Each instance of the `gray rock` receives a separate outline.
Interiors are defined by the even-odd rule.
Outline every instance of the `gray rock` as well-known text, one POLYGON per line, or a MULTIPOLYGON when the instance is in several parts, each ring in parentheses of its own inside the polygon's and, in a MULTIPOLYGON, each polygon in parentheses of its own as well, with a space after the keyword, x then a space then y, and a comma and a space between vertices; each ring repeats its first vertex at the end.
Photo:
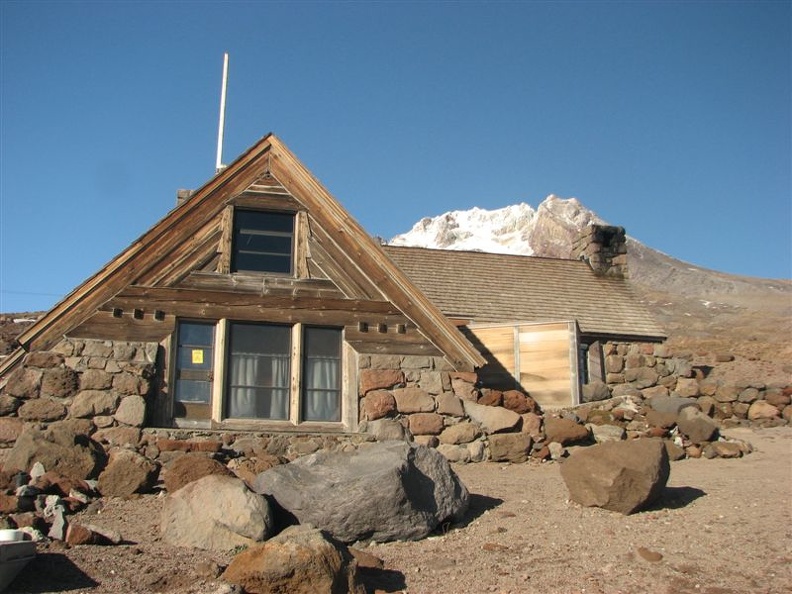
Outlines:
POLYGON ((520 415, 512 411, 501 407, 481 405, 467 400, 463 400, 464 409, 466 413, 472 420, 480 425, 484 432, 488 434, 511 431, 516 429, 520 424, 522 419, 520 415))
POLYGON ((185 486, 166 498, 161 512, 161 533, 164 541, 172 545, 219 551, 228 551, 240 546, 248 546, 268 538, 273 530, 273 518, 271 509, 266 499, 250 491, 241 480, 234 477, 215 475, 209 475, 185 486))
POLYGON ((625 430, 619 426, 607 424, 600 425, 588 424, 586 426, 591 433, 594 439, 598 443, 602 443, 612 441, 622 441, 625 437, 625 430))
POLYGON ((468 422, 462 422, 445 428, 439 436, 439 443, 455 445, 469 443, 478 438, 482 433, 475 424, 468 422))
POLYGON ((683 408, 690 407, 698 409, 697 399, 693 398, 665 397, 658 396, 653 398, 648 401, 650 407, 654 410, 661 413, 667 413, 678 414, 683 408))
POLYGON ((142 427, 145 421, 146 409, 146 403, 144 398, 138 395, 129 395, 122 399, 114 416, 117 421, 125 425, 136 427, 142 427))
POLYGON ((689 439, 692 443, 699 444, 712 440, 716 435, 718 430, 718 426, 716 422, 696 408, 691 407, 687 407, 680 410, 677 420, 677 424, 679 431, 689 439))
POLYGON ((392 419, 379 419, 365 423, 365 431, 374 437, 378 441, 389 441, 393 440, 400 441, 404 441, 408 439, 408 434, 405 428, 399 421, 392 419))
POLYGON ((309 525, 290 527, 268 541, 251 547, 234 557, 223 575, 224 580, 242 587, 245 592, 305 594, 325 593, 330 594, 366 594, 358 573, 357 565, 347 547, 329 539, 319 530, 309 525))
POLYGON ((589 439, 589 433, 586 427, 572 419, 547 416, 544 420, 544 428, 547 442, 556 442, 564 446, 585 442, 589 439))
POLYGON ((594 506, 625 514, 629 514, 651 503, 664 489, 670 472, 668 455, 663 441, 659 439, 638 439, 618 442, 609 442, 578 450, 561 464, 561 474, 573 501, 585 506, 594 506))
POLYGON ((272 496, 280 506, 292 514, 302 523, 309 523, 328 532, 343 542, 371 539, 381 542, 395 540, 415 540, 425 537, 443 521, 461 519, 468 506, 469 494, 444 457, 435 450, 402 442, 391 441, 372 444, 353 452, 318 452, 264 472, 256 477, 253 487, 256 492, 272 496))

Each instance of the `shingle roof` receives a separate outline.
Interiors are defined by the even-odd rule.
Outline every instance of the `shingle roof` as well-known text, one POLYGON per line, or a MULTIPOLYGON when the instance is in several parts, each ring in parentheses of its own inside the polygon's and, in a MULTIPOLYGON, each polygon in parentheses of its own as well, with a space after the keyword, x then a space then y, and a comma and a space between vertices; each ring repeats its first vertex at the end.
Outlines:
POLYGON ((627 280, 596 276, 586 262, 581 261, 499 254, 393 246, 384 246, 385 251, 418 287, 449 317, 467 319, 473 322, 543 322, 575 319, 585 334, 642 339, 665 339, 665 333, 635 296, 627 280))

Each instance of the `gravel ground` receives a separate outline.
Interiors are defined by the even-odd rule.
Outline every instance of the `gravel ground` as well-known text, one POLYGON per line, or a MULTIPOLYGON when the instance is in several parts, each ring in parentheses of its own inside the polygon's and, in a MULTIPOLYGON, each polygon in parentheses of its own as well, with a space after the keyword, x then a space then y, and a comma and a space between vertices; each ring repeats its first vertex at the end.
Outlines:
MULTIPOLYGON (((419 542, 375 544, 361 548, 385 561, 384 569, 364 572, 370 591, 417 594, 504 593, 689 593, 693 594, 792 593, 792 426, 761 430, 731 429, 727 435, 751 442, 757 451, 742 459, 688 460, 673 463, 667 490, 655 508, 629 516, 571 504, 556 464, 501 465, 488 463, 455 467, 473 495, 466 523, 419 542)), ((8 588, 8 593, 84 592, 88 594, 109 594, 154 592, 186 594, 231 592, 217 575, 232 557, 164 546, 159 539, 158 521, 162 498, 155 495, 128 499, 107 499, 80 514, 79 521, 120 531, 126 543, 115 547, 40 545, 38 555, 8 588)))

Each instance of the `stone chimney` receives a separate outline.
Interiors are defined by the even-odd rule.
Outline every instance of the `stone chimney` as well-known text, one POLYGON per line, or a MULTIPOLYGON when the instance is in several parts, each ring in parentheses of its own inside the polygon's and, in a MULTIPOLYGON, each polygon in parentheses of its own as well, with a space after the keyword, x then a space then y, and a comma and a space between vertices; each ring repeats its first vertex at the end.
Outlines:
POLYGON ((179 206, 190 198, 195 192, 194 190, 184 189, 178 189, 176 199, 177 206, 179 206))
POLYGON ((628 278, 626 235, 624 227, 591 224, 582 230, 578 239, 574 242, 572 252, 573 258, 586 261, 597 275, 615 278, 628 278))

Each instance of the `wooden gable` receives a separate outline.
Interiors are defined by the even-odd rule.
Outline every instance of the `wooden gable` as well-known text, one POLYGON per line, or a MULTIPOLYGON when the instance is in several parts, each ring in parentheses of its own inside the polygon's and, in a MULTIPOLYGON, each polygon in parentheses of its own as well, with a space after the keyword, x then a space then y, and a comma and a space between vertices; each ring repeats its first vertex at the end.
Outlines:
POLYGON ((65 298, 17 339, 22 347, 0 366, 0 375, 12 368, 27 351, 50 349, 62 336, 158 341, 172 333, 177 317, 249 320, 286 323, 295 322, 343 326, 348 344, 371 349, 397 348, 400 353, 443 354, 456 369, 471 369, 484 363, 482 356, 386 256, 380 247, 274 135, 268 135, 172 211, 112 261, 65 298), (296 215, 295 275, 289 278, 255 274, 229 274, 229 252, 232 209, 238 207, 289 211, 296 215))

